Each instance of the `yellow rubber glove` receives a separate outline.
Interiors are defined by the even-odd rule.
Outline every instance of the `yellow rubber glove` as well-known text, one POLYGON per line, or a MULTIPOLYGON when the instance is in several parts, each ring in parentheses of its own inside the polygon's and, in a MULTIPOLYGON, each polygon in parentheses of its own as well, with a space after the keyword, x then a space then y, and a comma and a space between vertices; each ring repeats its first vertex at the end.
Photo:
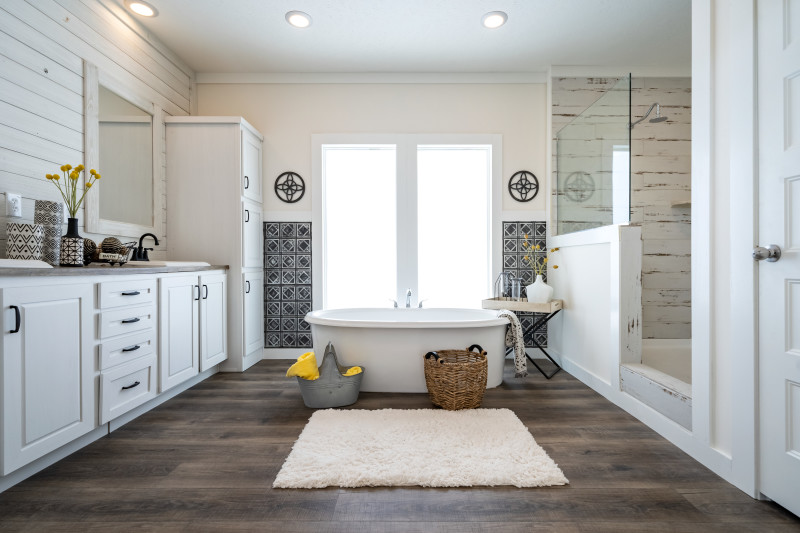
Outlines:
POLYGON ((296 376, 308 380, 315 380, 319 378, 319 371, 314 352, 307 352, 299 357, 296 362, 289 368, 286 374, 287 377, 296 376))

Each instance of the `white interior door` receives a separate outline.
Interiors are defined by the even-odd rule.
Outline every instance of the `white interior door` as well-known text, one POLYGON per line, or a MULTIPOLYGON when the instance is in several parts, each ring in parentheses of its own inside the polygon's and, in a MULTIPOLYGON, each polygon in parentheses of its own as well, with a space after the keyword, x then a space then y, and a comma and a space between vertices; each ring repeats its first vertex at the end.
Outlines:
POLYGON ((794 513, 800 516, 800 1, 758 1, 758 66, 759 171, 759 246, 775 244, 782 248, 782 257, 776 262, 762 261, 759 265, 759 337, 760 489, 763 494, 794 513))

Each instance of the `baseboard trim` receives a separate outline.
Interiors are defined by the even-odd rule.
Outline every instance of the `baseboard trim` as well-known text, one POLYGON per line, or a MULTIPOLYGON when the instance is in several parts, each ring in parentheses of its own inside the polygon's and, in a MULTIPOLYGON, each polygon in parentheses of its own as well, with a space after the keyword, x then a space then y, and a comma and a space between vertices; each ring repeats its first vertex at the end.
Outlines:
POLYGON ((563 369, 607 399, 633 416, 696 460, 730 483, 749 495, 751 495, 747 488, 738 485, 734 475, 732 459, 719 451, 696 439, 692 432, 635 398, 620 390, 616 390, 608 383, 568 358, 562 356, 558 358, 562 364, 563 369))
POLYGON ((107 425, 103 425, 94 429, 88 433, 34 461, 7 475, 0 478, 0 493, 1 493, 50 466, 63 459, 91 443, 107 435, 109 431, 107 425))

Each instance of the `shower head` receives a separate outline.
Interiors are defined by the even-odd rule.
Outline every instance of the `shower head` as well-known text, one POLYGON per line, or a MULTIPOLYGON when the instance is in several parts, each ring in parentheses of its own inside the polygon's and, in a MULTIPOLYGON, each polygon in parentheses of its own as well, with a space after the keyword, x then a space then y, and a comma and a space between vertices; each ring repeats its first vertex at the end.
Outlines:
POLYGON ((633 123, 629 124, 629 129, 633 129, 633 127, 646 119, 650 114, 655 107, 656 110, 656 116, 648 121, 652 123, 656 123, 663 122, 667 120, 667 116, 661 116, 660 104, 656 103, 653 103, 644 115, 643 117, 633 123))
POLYGON ((648 122, 655 123, 657 123, 662 122, 667 120, 667 116, 661 116, 660 106, 661 105, 657 103, 655 104, 656 108, 656 116, 648 122))

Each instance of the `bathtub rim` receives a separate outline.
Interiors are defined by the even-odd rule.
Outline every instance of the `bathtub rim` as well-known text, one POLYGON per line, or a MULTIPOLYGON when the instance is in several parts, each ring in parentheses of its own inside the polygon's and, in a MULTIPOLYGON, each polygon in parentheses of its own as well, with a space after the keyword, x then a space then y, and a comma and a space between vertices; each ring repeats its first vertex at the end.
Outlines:
POLYGON ((498 311, 482 309, 454 308, 400 308, 396 309, 386 308, 346 308, 344 309, 329 309, 312 311, 305 316, 305 321, 313 325, 320 325, 338 327, 380 328, 401 329, 414 329, 491 327, 509 324, 508 320, 497 316, 498 311), (328 316, 342 311, 351 312, 379 313, 383 315, 394 314, 402 315, 427 313, 436 311, 478 315, 484 315, 484 317, 473 319, 465 318, 429 320, 425 321, 360 319, 354 318, 340 318, 328 316))

